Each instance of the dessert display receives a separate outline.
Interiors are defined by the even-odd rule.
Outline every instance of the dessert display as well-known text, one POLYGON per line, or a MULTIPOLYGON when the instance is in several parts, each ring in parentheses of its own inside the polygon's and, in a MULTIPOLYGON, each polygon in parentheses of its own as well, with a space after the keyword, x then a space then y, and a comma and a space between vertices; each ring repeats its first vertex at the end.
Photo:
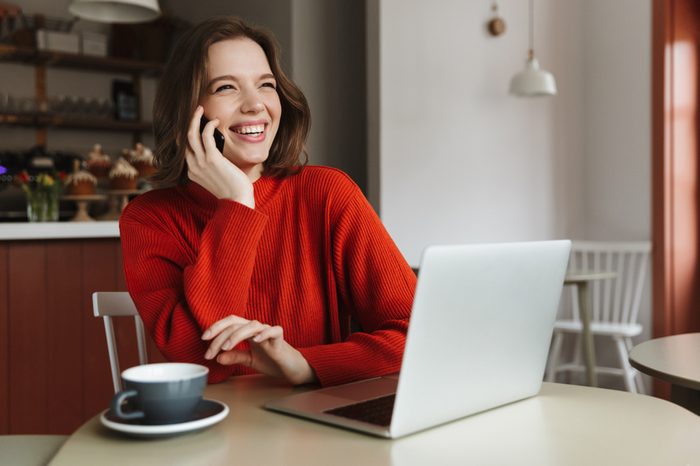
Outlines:
POLYGON ((86 163, 88 171, 98 178, 106 178, 108 175, 112 166, 112 162, 110 156, 104 153, 100 144, 95 144, 92 151, 88 155, 88 159, 86 163))
POLYGON ((90 172, 81 168, 81 161, 78 159, 74 159, 72 172, 64 179, 64 198, 75 201, 76 205, 76 212, 71 221, 95 221, 90 216, 88 210, 88 205, 90 202, 103 200, 106 196, 97 193, 96 189, 98 182, 97 178, 90 172))
POLYGON ((75 171, 67 176, 64 182, 64 192, 68 195, 92 195, 96 194, 97 178, 91 173, 85 170, 80 169, 75 171))
POLYGON ((137 143, 134 149, 129 152, 129 161, 133 167, 137 169, 141 178, 149 177, 157 171, 156 167, 154 165, 154 157, 152 151, 141 143, 137 143))
POLYGON ((135 190, 137 187, 137 183, 139 174, 138 170, 131 165, 128 161, 121 156, 114 164, 109 172, 109 190, 135 190))

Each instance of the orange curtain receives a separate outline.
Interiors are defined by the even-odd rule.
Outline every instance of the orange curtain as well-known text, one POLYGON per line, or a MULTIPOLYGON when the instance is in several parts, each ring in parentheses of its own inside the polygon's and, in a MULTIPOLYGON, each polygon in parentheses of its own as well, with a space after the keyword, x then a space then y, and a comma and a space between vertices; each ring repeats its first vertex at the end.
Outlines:
MULTIPOLYGON (((696 0, 653 0, 652 79, 652 207, 654 254, 653 293, 653 337, 659 337, 676 334, 700 331, 700 165, 698 161, 698 64, 700 45, 700 6, 696 0)), ((658 382, 655 386, 655 394, 668 398, 668 387, 658 382)))

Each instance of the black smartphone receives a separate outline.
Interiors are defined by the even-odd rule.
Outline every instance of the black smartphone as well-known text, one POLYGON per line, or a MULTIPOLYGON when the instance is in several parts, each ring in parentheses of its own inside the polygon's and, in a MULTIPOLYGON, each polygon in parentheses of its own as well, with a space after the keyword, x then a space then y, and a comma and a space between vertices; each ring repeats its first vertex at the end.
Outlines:
MULTIPOLYGON (((223 134, 215 127, 214 134, 214 138, 217 149, 223 154, 224 145, 225 139, 223 134)), ((200 120, 200 133, 204 132, 203 131, 205 126, 209 121, 206 117, 202 116, 200 120)))

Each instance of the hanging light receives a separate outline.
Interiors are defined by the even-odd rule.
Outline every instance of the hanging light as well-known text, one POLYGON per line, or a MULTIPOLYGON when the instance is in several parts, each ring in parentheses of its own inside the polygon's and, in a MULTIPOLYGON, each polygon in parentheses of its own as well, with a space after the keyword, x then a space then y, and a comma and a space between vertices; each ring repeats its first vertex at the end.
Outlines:
POLYGON ((556 95, 557 91, 555 79, 553 75, 549 72, 540 68, 538 61, 535 57, 534 50, 534 7, 533 0, 529 0, 529 47, 528 56, 524 70, 516 74, 510 81, 510 93, 517 96, 524 97, 549 96, 556 95))
POLYGON ((159 17, 161 13, 157 0, 73 0, 69 7, 70 13, 80 18, 99 22, 112 23, 137 23, 150 21, 159 17))

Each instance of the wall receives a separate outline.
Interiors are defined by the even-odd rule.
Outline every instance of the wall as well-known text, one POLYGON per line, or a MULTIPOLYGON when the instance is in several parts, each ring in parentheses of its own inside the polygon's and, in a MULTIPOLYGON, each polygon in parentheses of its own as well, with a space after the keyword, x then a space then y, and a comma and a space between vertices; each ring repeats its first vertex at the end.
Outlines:
POLYGON ((527 3, 513 0, 498 3, 509 27, 505 36, 491 38, 483 27, 490 14, 490 4, 445 0, 440 8, 415 0, 381 0, 380 11, 380 210, 385 224, 410 263, 417 265, 423 248, 430 243, 543 239, 563 237, 578 233, 577 221, 583 212, 577 166, 582 157, 580 120, 581 83, 580 70, 581 40, 578 2, 538 2, 536 33, 536 53, 543 67, 557 75, 560 95, 553 99, 517 99, 507 94, 510 77, 523 67, 527 51, 527 3))
POLYGON ((361 188, 366 189, 367 182, 366 149, 367 145, 366 98, 365 10, 363 2, 350 2, 343 0, 292 0, 292 31, 293 77, 308 99, 312 116, 312 126, 308 143, 310 162, 314 164, 335 166, 347 172, 361 188))
POLYGON ((265 0, 264 5, 255 0, 211 0, 194 2, 190 0, 159 0, 164 12, 183 19, 193 24, 200 22, 210 17, 220 15, 236 15, 255 25, 262 26, 272 31, 280 44, 282 65, 286 72, 290 72, 292 52, 291 47, 291 24, 290 20, 291 8, 291 0, 265 0))
MULTIPOLYGON (((374 200, 388 229, 411 265, 418 265, 422 248, 431 243, 531 240, 559 238, 610 240, 642 240, 650 238, 650 61, 651 13, 648 0, 536 0, 535 5, 535 51, 542 67, 555 74, 559 92, 555 98, 519 99, 507 95, 509 78, 523 67, 527 49, 527 1, 503 0, 497 3, 508 27, 505 35, 493 39, 483 27, 490 16, 490 2, 441 1, 440 7, 416 0, 368 0, 368 41, 377 40, 379 52, 374 63, 369 55, 369 91, 377 100, 367 104, 380 114, 370 131, 369 164, 379 164, 378 183, 371 182, 370 199, 374 200)), ((640 312, 646 338, 651 325, 648 294, 640 312)), ((608 347, 599 347, 601 359, 615 364, 608 347)))
POLYGON ((649 239, 651 219, 651 165, 650 161, 651 145, 651 2, 635 0, 617 0, 613 2, 603 0, 581 1, 584 27, 584 56, 583 95, 585 174, 585 232, 586 238, 608 240, 649 239))

